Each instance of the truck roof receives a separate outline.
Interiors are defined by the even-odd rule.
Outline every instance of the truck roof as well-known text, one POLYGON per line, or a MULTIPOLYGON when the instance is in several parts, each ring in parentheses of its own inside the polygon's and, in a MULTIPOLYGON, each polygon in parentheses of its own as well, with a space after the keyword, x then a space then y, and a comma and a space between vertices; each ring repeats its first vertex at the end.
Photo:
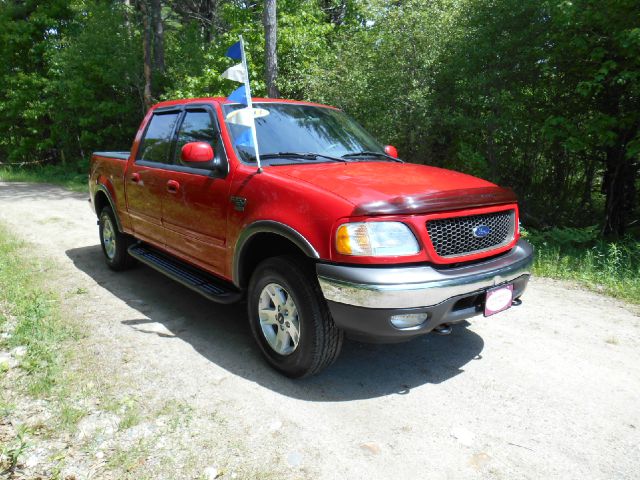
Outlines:
MULTIPOLYGON (((202 97, 200 98, 193 98, 173 100, 166 101, 155 104, 152 108, 156 108, 193 103, 210 103, 214 102, 223 104, 230 103, 226 97, 202 97)), ((311 102, 277 98, 272 98, 252 97, 252 101, 258 103, 288 103, 321 107, 339 110, 337 107, 311 102)))

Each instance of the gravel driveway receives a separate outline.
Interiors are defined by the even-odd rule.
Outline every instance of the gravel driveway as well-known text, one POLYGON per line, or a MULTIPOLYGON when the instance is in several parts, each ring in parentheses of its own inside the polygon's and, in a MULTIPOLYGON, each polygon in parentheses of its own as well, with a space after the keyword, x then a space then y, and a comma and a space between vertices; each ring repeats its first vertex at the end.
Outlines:
POLYGON ((242 442, 253 453, 245 460, 275 466, 283 478, 355 479, 576 478, 640 478, 640 318, 638 308, 559 282, 533 278, 520 306, 491 318, 477 318, 455 327, 450 337, 427 336, 409 343, 393 345, 370 345, 347 342, 337 363, 317 377, 300 381, 287 380, 266 366, 251 338, 243 305, 221 306, 207 301, 143 265, 125 273, 112 273, 104 264, 98 241, 96 219, 87 202, 87 196, 48 185, 0 182, 0 221, 60 265, 59 286, 62 292, 81 287, 88 293, 69 313, 82 319, 100 355, 116 365, 141 395, 154 399, 170 395, 189 403, 196 413, 192 428, 197 429, 199 409, 215 403, 231 432, 231 441, 242 442))

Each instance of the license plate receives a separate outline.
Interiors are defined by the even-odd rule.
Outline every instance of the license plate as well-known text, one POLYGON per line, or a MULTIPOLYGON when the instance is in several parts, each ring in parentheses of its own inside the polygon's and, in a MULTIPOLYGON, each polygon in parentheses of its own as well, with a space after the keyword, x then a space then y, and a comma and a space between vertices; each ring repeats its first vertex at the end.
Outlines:
POLYGON ((508 309, 511 305, 513 300, 513 284, 505 285, 491 289, 486 292, 484 315, 486 317, 508 309))

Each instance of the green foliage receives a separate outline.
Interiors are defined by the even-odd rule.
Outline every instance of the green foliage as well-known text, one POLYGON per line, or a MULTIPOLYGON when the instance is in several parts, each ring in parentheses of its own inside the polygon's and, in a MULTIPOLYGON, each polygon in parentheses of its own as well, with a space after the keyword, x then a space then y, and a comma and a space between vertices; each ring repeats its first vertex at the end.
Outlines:
POLYGON ((0 131, 4 132, 0 138, 0 161, 31 161, 54 156, 55 143, 51 138, 51 112, 55 106, 55 100, 50 89, 47 59, 49 54, 59 47, 62 35, 66 30, 72 14, 65 0, 29 0, 22 2, 1 2, 0 7, 0 131))
POLYGON ((88 160, 76 162, 72 165, 44 165, 27 168, 23 167, 12 166, 11 164, 0 167, 0 180, 6 181, 32 182, 57 184, 74 191, 83 192, 88 191, 88 160))
MULTIPOLYGON (((597 224, 599 232, 621 235, 640 215, 640 25, 640 3, 633 0, 489 0, 278 0, 278 30, 279 86, 282 96, 339 105, 385 142, 398 146, 403 159, 464 171, 516 189, 525 223, 542 229, 550 226, 581 227, 597 224)), ((126 150, 144 113, 143 26, 140 2, 84 0, 0 1, 0 152, 0 163, 38 162, 57 165, 75 174, 79 160, 86 160, 94 149, 126 150)), ((242 34, 247 45, 253 94, 265 94, 262 2, 223 0, 216 2, 162 2, 166 71, 154 71, 152 93, 155 100, 191 97, 228 95, 237 85, 218 76, 234 62, 224 56, 225 49, 242 34)))
POLYGON ((592 289, 629 301, 640 304, 640 242, 629 237, 617 242, 607 242, 598 239, 598 229, 594 226, 581 229, 573 228, 550 229, 545 231, 529 231, 526 238, 533 243, 536 249, 534 271, 535 275, 576 281, 592 289))
POLYGON ((74 23, 69 28, 61 48, 50 55, 51 88, 55 97, 60 100, 52 112, 52 133, 59 149, 63 150, 71 158, 88 158, 92 151, 102 149, 107 145, 114 150, 126 150, 130 148, 132 134, 137 128, 145 111, 139 99, 144 84, 142 76, 142 60, 138 51, 140 43, 139 33, 126 25, 126 13, 121 4, 95 2, 76 7, 74 23))
POLYGON ((638 19, 640 6, 637 1, 601 2, 582 0, 572 2, 508 1, 421 1, 389 2, 381 0, 370 3, 369 25, 341 32, 333 54, 320 59, 325 62, 309 91, 309 97, 339 105, 366 124, 382 141, 396 144, 404 158, 473 173, 514 188, 521 198, 525 221, 539 226, 550 225, 585 226, 593 223, 595 217, 606 232, 621 233, 637 214, 640 120, 638 19))
POLYGON ((532 233, 528 233, 527 238, 534 241, 537 244, 545 244, 547 243, 564 247, 572 247, 587 246, 596 242, 599 237, 599 232, 597 226, 588 226, 590 227, 578 228, 567 227, 561 228, 554 228, 543 231, 537 231, 533 230, 532 233))

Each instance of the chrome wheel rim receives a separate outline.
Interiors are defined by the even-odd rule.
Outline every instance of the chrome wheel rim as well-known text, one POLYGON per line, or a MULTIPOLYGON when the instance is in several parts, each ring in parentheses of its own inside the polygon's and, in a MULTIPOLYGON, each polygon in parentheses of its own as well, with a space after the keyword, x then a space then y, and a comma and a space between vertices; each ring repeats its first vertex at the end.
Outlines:
POLYGON ((260 324, 262 332, 268 344, 274 351, 280 355, 289 355, 295 351, 299 343, 300 335, 300 325, 298 311, 292 297, 286 289, 277 283, 270 283, 263 288, 261 293, 258 307, 260 324))
POLYGON ((106 256, 111 260, 115 257, 116 250, 116 246, 115 231, 112 222, 108 216, 103 216, 102 221, 103 226, 102 235, 103 243, 106 256))

